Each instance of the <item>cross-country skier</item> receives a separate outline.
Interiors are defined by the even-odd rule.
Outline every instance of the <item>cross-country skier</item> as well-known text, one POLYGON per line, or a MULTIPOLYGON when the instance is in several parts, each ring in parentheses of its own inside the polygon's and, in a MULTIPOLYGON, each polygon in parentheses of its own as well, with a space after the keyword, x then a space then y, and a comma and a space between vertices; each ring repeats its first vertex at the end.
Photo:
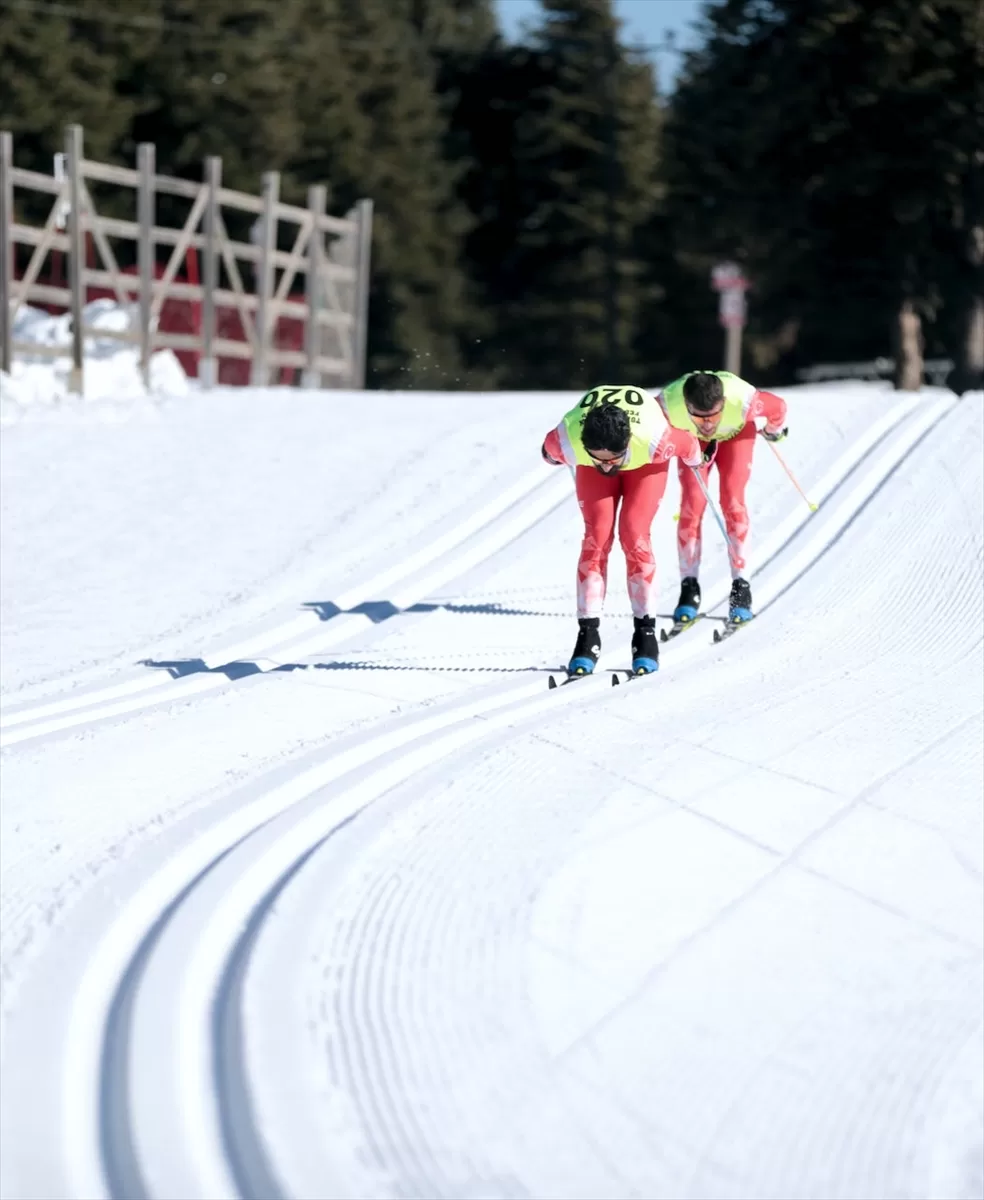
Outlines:
MULTIPOLYGON (((711 465, 717 464, 721 506, 728 535, 732 585, 729 607, 729 621, 738 622, 752 619, 752 599, 745 550, 750 525, 744 494, 750 474, 757 431, 756 420, 764 418, 763 436, 774 443, 787 437, 785 400, 775 394, 761 390, 728 371, 690 372, 664 387, 657 398, 670 424, 677 430, 693 432, 700 440, 705 465, 700 471, 706 487, 711 465)), ((682 493, 678 531, 678 550, 682 589, 673 620, 680 626, 696 619, 702 599, 698 580, 701 557, 701 525, 707 501, 693 472, 679 469, 682 493)))
POLYGON ((592 388, 547 436, 541 450, 546 462, 575 468, 576 492, 585 527, 577 571, 577 607, 579 632, 568 670, 570 674, 591 674, 600 653, 600 620, 606 591, 608 558, 613 543, 617 509, 622 503, 618 523, 620 541, 626 560, 628 593, 634 618, 632 644, 633 670, 640 674, 658 669, 658 648, 653 611, 655 592, 655 563, 651 542, 651 526, 666 487, 670 458, 677 456, 694 468, 703 461, 695 434, 673 429, 652 394, 641 388, 608 386, 592 388))

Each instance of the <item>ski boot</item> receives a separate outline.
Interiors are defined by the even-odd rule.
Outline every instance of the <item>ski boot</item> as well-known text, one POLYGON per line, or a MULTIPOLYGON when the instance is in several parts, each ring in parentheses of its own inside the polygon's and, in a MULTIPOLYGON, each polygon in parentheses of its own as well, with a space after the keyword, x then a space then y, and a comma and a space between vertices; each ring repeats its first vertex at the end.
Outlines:
POLYGON ((733 580, 729 603, 729 614, 728 621, 732 624, 739 624, 753 619, 751 590, 748 582, 740 577, 733 580))
POLYGON ((633 673, 639 675, 658 671, 659 645, 655 628, 655 618, 650 616, 634 617, 634 629, 631 646, 633 659, 632 664, 633 673))
POLYGON ((578 638, 568 668, 568 675, 579 676, 593 673, 600 652, 601 644, 599 629, 600 625, 600 618, 580 618, 578 638))
POLYGON ((681 580, 681 590, 678 604, 673 614, 674 623, 680 625, 688 624, 697 618, 701 601, 701 591, 697 577, 687 576, 681 580))

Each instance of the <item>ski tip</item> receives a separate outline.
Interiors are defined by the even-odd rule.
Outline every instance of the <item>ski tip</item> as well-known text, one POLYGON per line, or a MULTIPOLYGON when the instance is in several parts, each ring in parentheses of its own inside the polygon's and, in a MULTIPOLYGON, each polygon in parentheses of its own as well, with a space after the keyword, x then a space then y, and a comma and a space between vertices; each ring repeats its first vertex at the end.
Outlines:
POLYGON ((548 689, 552 690, 557 688, 557 682, 554 676, 550 675, 548 678, 548 689))
POLYGON ((665 629, 660 629, 660 642, 665 643, 669 641, 669 637, 665 629))
POLYGON ((615 686, 619 686, 620 682, 619 676, 617 672, 613 672, 611 682, 613 687, 615 686))
POLYGON ((722 639, 721 635, 719 630, 715 629, 713 632, 713 641, 718 644, 722 639))

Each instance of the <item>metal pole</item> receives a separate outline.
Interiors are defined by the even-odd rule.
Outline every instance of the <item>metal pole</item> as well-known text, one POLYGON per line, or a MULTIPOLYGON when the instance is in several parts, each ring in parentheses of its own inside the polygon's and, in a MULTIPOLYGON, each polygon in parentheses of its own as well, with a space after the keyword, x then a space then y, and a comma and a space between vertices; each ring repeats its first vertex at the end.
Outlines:
POLYGON ((795 488, 806 503, 812 512, 817 511, 818 505, 811 501, 786 463, 784 458, 774 443, 767 438, 765 438, 783 469, 795 488))
POLYGON ((725 361, 725 370, 740 376, 741 360, 742 326, 737 324, 729 324, 726 328, 725 361))
POLYGON ((714 517, 730 551, 735 553, 737 549, 729 535, 722 517, 713 501, 701 475, 702 468, 691 468, 693 471, 708 508, 712 511, 714 517))
POLYGON ((151 143, 141 143, 138 147, 138 166, 139 178, 138 201, 138 259, 140 283, 139 304, 140 334, 140 368, 144 385, 149 391, 150 383, 150 361, 153 343, 152 316, 155 252, 153 233, 155 221, 155 197, 154 193, 155 161, 155 146, 151 143))
POLYGON ((326 211, 327 193, 325 185, 314 185, 308 188, 308 209, 312 225, 308 246, 306 277, 307 322, 305 336, 306 367, 302 376, 302 385, 306 388, 319 388, 322 384, 321 374, 316 365, 320 356, 321 328, 319 321, 324 253, 323 233, 320 222, 326 211))
POLYGON ((218 375, 214 347, 216 328, 216 310, 215 297, 218 286, 218 194, 221 187, 222 161, 219 156, 208 156, 205 160, 205 183, 208 190, 204 220, 204 242, 202 325, 202 351, 198 366, 198 377, 204 388, 210 389, 217 385, 218 375))
POLYGON ((373 201, 369 199, 361 199, 355 205, 357 226, 354 262, 356 277, 354 292, 354 314, 353 375, 352 385, 355 389, 364 390, 367 371, 368 314, 370 283, 373 201))
POLYGON ((12 367, 12 334, 11 311, 13 272, 13 244, 12 237, 13 215, 13 147, 12 134, 8 131, 0 131, 0 369, 10 375, 12 367))
POLYGON ((83 133, 81 125, 73 124, 66 127, 65 142, 66 167, 69 181, 69 200, 68 227, 72 330, 72 366, 69 373, 68 390, 80 396, 84 394, 83 281, 85 266, 83 250, 83 215, 81 211, 81 178, 83 150, 83 133))
POLYGON ((972 387, 976 388, 984 379, 984 300, 979 297, 973 300, 962 356, 965 361, 965 369, 972 387))
POLYGON ((273 340, 273 316, 271 303, 273 290, 273 254, 277 245, 276 232, 277 225, 276 208, 279 197, 279 171, 264 172, 262 179, 263 209, 261 221, 261 251, 257 283, 256 335, 257 345, 251 380, 253 386, 266 386, 268 382, 268 353, 273 340))

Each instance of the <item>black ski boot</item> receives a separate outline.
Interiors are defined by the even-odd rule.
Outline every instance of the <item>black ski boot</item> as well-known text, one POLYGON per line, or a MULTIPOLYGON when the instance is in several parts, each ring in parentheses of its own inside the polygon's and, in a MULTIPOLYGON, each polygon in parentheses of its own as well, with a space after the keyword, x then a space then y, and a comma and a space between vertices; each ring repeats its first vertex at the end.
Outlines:
POLYGON ((752 602, 752 595, 749 583, 740 577, 733 580, 729 604, 729 621, 735 624, 751 620, 754 615, 751 608, 752 602))
POLYGON ((593 672, 599 656, 601 646, 599 618, 579 618, 579 632, 577 640, 568 668, 568 675, 585 675, 593 672))
POLYGON ((697 618, 701 601, 701 591, 697 577, 689 576, 682 579, 680 597, 673 615, 674 622, 680 624, 688 624, 697 618))
POLYGON ((634 617, 634 630, 632 640, 632 669, 635 674, 648 674, 658 670, 659 645, 656 633, 654 616, 634 617))

